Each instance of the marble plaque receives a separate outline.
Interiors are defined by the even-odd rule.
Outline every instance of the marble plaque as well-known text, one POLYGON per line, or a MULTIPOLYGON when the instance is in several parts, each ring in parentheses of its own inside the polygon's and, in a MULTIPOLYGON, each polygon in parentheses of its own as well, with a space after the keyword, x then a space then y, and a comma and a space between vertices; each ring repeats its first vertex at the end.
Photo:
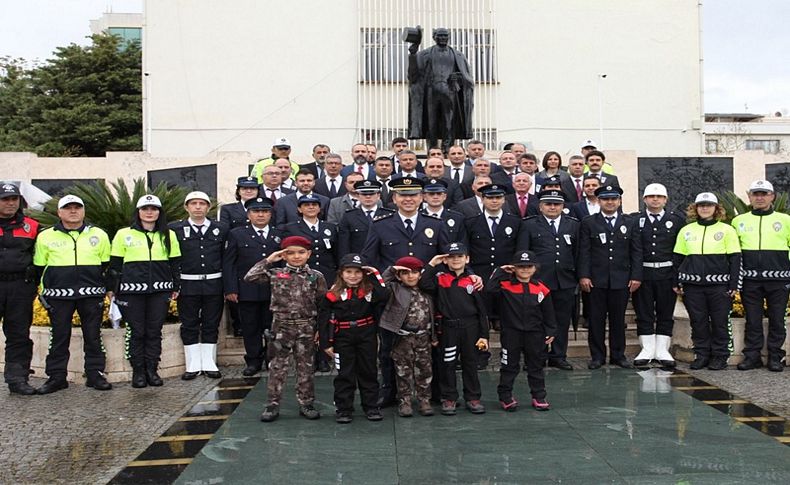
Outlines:
POLYGON ((65 190, 77 183, 88 184, 104 183, 104 179, 32 179, 30 183, 53 197, 59 197, 65 195, 65 190))
POLYGON ((661 183, 667 187, 669 198, 668 209, 685 213, 686 208, 700 192, 720 192, 733 190, 733 157, 638 157, 638 171, 640 202, 640 207, 644 207, 640 197, 646 186, 651 183, 661 183))
POLYGON ((790 192, 790 163, 778 163, 774 164, 765 164, 765 175, 766 179, 773 184, 775 192, 790 192))
POLYGON ((185 187, 191 190, 199 190, 205 192, 211 197, 216 198, 217 194, 217 167, 215 163, 210 165, 205 165, 184 167, 156 170, 148 171, 148 184, 149 188, 153 189, 162 181, 166 182, 168 187, 185 187))

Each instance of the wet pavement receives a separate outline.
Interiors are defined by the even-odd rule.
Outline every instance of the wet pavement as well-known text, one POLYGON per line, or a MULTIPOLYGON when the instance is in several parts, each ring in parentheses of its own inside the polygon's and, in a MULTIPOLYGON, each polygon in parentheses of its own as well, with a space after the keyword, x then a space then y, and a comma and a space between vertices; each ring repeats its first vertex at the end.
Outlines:
POLYGON ((369 423, 359 413, 349 427, 334 424, 331 402, 331 376, 317 377, 317 394, 324 417, 316 423, 298 417, 292 391, 283 406, 281 420, 267 425, 257 421, 265 399, 265 379, 239 379, 240 368, 224 369, 225 378, 220 382, 203 378, 188 382, 168 378, 164 387, 137 390, 124 383, 105 393, 72 384, 69 389, 47 396, 22 397, 0 393, 2 432, 0 439, 0 481, 12 483, 157 483, 314 483, 526 483, 765 483, 790 481, 790 372, 775 374, 764 370, 684 373, 638 372, 613 368, 590 372, 577 360, 577 372, 548 371, 547 386, 553 410, 542 414, 529 408, 523 375, 516 390, 525 405, 516 413, 505 413, 495 407, 496 372, 482 373, 483 400, 490 412, 478 417, 461 410, 457 417, 399 418, 389 409, 382 423, 369 423))

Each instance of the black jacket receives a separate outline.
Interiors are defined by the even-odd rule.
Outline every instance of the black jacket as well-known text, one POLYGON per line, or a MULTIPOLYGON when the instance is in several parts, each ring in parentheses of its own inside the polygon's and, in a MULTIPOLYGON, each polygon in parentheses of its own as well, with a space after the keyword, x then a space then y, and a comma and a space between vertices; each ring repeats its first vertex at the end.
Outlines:
POLYGON ((202 236, 197 234, 187 219, 169 224, 170 229, 174 231, 175 235, 178 240, 181 252, 179 277, 180 281, 180 294, 185 295, 221 295, 223 291, 223 285, 222 278, 200 280, 184 279, 183 275, 205 275, 221 273, 223 269, 223 255, 228 234, 230 230, 228 225, 223 222, 207 220, 210 224, 202 236))
POLYGON ((263 284, 245 282, 244 277, 252 266, 272 253, 280 249, 280 244, 284 233, 270 225, 266 239, 262 241, 251 224, 231 230, 228 235, 226 247, 223 257, 223 281, 225 294, 237 293, 240 301, 269 301, 271 297, 270 286, 268 282, 263 284))
POLYGON ((643 250, 636 219, 618 212, 614 229, 606 222, 602 212, 585 218, 581 223, 580 236, 578 278, 591 278, 594 287, 609 289, 621 289, 627 287, 629 280, 643 281, 643 250))
POLYGON ((530 217, 523 221, 525 238, 523 248, 534 252, 537 261, 540 265, 537 275, 546 286, 553 290, 574 288, 578 283, 577 271, 580 223, 570 216, 561 216, 556 236, 552 232, 549 224, 543 215, 530 217))
POLYGON ((486 284, 485 291, 492 295, 498 303, 500 321, 503 328, 528 332, 540 332, 548 337, 556 335, 557 323, 549 289, 541 281, 533 279, 528 283, 519 282, 515 277, 498 267, 486 284))

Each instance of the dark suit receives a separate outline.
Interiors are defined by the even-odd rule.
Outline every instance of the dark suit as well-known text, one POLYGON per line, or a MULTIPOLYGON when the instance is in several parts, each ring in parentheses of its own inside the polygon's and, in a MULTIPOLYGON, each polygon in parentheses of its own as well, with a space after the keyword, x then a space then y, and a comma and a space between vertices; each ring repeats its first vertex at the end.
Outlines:
MULTIPOLYGON (((297 221, 301 217, 298 211, 298 198, 304 194, 298 192, 294 192, 284 197, 275 205, 274 223, 279 229, 286 224, 297 221)), ((324 219, 330 203, 330 199, 320 194, 314 193, 313 195, 319 200, 321 211, 318 218, 324 219)))
POLYGON ((239 314, 245 346, 245 360, 248 366, 260 368, 266 360, 264 355, 263 336, 264 330, 271 327, 272 315, 269 309, 271 296, 270 285, 244 282, 243 278, 253 265, 279 249, 283 233, 269 224, 267 238, 262 240, 252 225, 247 225, 230 230, 228 235, 223 260, 223 281, 225 294, 237 294, 239 302, 239 314))
POLYGON ((568 333, 573 315, 576 288, 578 283, 577 269, 580 224, 577 220, 565 215, 560 217, 554 233, 543 214, 523 220, 524 230, 524 248, 533 251, 540 268, 537 276, 551 291, 552 301, 558 325, 555 341, 546 357, 552 361, 561 361, 567 358, 568 333))
POLYGON ((512 187, 512 180, 511 176, 507 174, 504 170, 502 170, 495 173, 492 170, 491 179, 493 184, 505 185, 511 187, 512 187))
MULTIPOLYGON (((362 208, 347 210, 338 226, 338 255, 345 255, 349 253, 362 253, 372 221, 364 212, 362 208)), ((373 214, 374 218, 379 217, 392 212, 391 210, 378 207, 373 214)))
MULTIPOLYGON (((355 163, 350 164, 352 165, 348 165, 342 168, 340 174, 344 179, 348 174, 357 172, 357 167, 355 163)), ((369 180, 376 180, 375 172, 372 165, 365 165, 368 173, 366 179, 369 180)))
POLYGON ((317 180, 318 178, 323 176, 324 172, 323 167, 319 166, 317 162, 315 161, 306 164, 300 165, 299 169, 306 169, 311 171, 317 180))
POLYGON ((308 261, 310 268, 320 271, 323 275, 329 286, 334 282, 337 270, 337 246, 338 238, 336 225, 328 222, 318 221, 317 231, 312 231, 305 221, 300 217, 298 221, 287 224, 282 227, 285 237, 292 236, 300 236, 304 237, 312 242, 311 256, 308 261))
POLYGON ((539 214, 539 200, 536 194, 527 194, 526 214, 523 217, 520 212, 518 201, 518 194, 507 194, 505 197, 505 201, 504 210, 512 214, 522 218, 539 214))
POLYGON ((246 210, 241 202, 236 202, 234 203, 224 204, 220 207, 219 220, 228 224, 230 229, 233 229, 237 227, 241 227, 249 223, 246 210))
MULTIPOLYGON (((570 206, 572 204, 578 203, 580 199, 578 198, 576 190, 575 182, 573 181, 573 177, 569 176, 570 177, 561 179, 561 189, 567 198, 566 202, 566 206, 570 206)), ((580 183, 583 187, 583 177, 580 177, 580 183)), ((582 194, 583 197, 583 191, 582 194)))
POLYGON ((590 215, 587 206, 586 199, 583 198, 582 200, 571 206, 569 215, 581 221, 585 218, 590 215))
POLYGON ((588 341, 592 360, 604 363, 606 358, 606 348, 604 344, 607 315, 609 323, 609 334, 610 362, 625 360, 625 312, 629 296, 628 284, 630 280, 643 280, 643 262, 642 245, 637 226, 637 220, 630 216, 618 213, 613 228, 605 220, 603 214, 599 213, 584 219, 581 223, 578 277, 591 279, 593 287, 590 294, 589 327, 588 341))
POLYGON ((473 217, 482 213, 480 206, 476 197, 472 197, 464 200, 454 206, 454 210, 463 214, 465 218, 473 217))
MULTIPOLYGON (((471 183, 474 177, 471 164, 465 161, 464 166, 463 176, 459 182, 459 185, 465 183, 471 183)), ((449 179, 454 181, 453 177, 454 173, 452 165, 445 167, 445 176, 449 179)))
POLYGON ((336 178, 337 194, 335 197, 330 196, 330 190, 325 177, 321 177, 316 179, 316 183, 313 189, 313 192, 330 198, 340 197, 346 194, 347 190, 341 176, 339 174, 336 178))
POLYGON ((446 199, 444 203, 444 207, 449 209, 453 207, 459 203, 464 199, 462 190, 459 184, 453 180, 445 176, 440 179, 447 183, 448 186, 447 191, 447 195, 446 199))

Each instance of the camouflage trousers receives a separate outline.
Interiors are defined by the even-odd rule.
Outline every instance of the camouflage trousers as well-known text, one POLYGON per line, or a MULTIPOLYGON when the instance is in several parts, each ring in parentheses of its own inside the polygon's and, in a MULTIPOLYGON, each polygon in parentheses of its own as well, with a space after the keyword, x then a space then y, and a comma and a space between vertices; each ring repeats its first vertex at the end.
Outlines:
POLYGON ((269 373, 267 390, 269 403, 280 404, 288 370, 289 357, 293 355, 296 368, 296 391, 297 399, 300 405, 311 404, 314 400, 314 375, 313 362, 315 351, 314 337, 315 333, 313 320, 285 320, 279 319, 275 316, 272 326, 272 334, 274 338, 270 343, 269 358, 270 358, 269 373))
POLYGON ((431 396, 432 367, 431 362, 431 337, 429 333, 419 335, 411 334, 397 337, 391 353, 391 357, 395 364, 396 374, 397 398, 402 401, 404 400, 411 401, 413 383, 416 396, 418 400, 428 400, 431 396))

